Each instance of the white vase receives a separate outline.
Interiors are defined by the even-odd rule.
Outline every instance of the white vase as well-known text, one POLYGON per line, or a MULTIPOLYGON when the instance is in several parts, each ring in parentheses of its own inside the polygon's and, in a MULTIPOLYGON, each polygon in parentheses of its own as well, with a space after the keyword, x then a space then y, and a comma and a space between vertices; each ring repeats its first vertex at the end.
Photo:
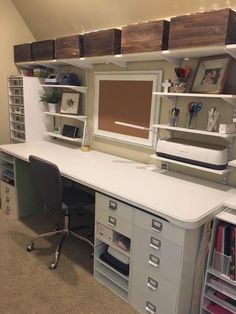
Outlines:
POLYGON ((57 111, 57 103, 48 103, 48 108, 49 112, 54 113, 58 112, 57 111))

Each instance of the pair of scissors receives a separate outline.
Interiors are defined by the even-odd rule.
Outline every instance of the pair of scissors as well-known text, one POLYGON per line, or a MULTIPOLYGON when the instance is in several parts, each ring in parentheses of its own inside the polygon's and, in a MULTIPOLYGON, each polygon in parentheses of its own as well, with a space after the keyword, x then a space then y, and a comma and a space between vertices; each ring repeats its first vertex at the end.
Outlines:
POLYGON ((187 104, 187 110, 189 113, 189 117, 190 115, 189 120, 188 127, 190 127, 192 122, 194 118, 195 116, 196 118, 197 113, 200 112, 200 111, 202 107, 202 103, 198 101, 193 101, 195 102, 191 102, 187 104))

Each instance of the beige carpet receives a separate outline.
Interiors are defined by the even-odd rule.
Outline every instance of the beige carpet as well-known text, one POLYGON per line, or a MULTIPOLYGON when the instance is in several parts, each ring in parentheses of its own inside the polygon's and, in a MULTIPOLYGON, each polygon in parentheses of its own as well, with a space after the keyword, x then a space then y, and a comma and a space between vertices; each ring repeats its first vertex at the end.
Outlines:
POLYGON ((45 232, 51 230, 53 224, 59 217, 54 214, 45 213, 35 216, 26 218, 21 221, 12 220, 8 217, 0 209, 0 314, 56 314, 101 313, 105 314, 114 313, 136 313, 130 306, 105 287, 95 280, 92 274, 93 260, 90 256, 91 251, 86 244, 73 238, 69 239, 64 248, 58 268, 52 272, 47 267, 52 260, 52 254, 55 247, 56 239, 40 240, 37 245, 41 250, 36 249, 29 254, 26 250, 26 244, 33 234, 45 232))

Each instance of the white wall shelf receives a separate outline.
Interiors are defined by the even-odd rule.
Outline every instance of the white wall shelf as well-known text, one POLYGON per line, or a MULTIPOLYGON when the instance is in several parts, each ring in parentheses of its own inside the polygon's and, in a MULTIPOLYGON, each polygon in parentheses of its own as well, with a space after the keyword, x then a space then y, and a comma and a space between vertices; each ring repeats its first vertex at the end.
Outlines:
POLYGON ((65 140, 76 143, 81 143, 82 141, 82 139, 80 138, 72 138, 64 136, 58 133, 52 132, 45 132, 45 135, 47 135, 51 137, 57 138, 65 140))
POLYGON ((87 117, 88 116, 82 115, 72 115, 66 114, 54 113, 45 111, 44 113, 45 115, 54 116, 66 118, 68 118, 81 121, 86 121, 87 117))
POLYGON ((111 63, 115 64, 121 67, 126 67, 126 62, 153 61, 166 60, 178 65, 181 59, 188 58, 198 58, 219 55, 224 54, 228 54, 234 58, 236 58, 236 45, 232 44, 233 45, 209 46, 189 48, 168 50, 149 52, 126 54, 110 55, 104 56, 80 58, 65 59, 51 60, 35 61, 27 62, 20 62, 16 63, 16 66, 28 68, 32 68, 38 65, 42 65, 48 67, 55 68, 59 66, 66 65, 70 65, 82 68, 92 68, 94 64, 111 63))
POLYGON ((166 158, 160 157, 154 154, 150 156, 152 157, 150 158, 156 159, 162 161, 166 163, 170 163, 179 165, 192 168, 199 170, 208 172, 213 173, 219 175, 225 175, 232 171, 233 170, 229 167, 223 170, 217 170, 204 167, 191 164, 174 160, 173 160, 166 158))
POLYGON ((236 106, 236 95, 218 94, 211 94, 193 93, 179 93, 171 92, 167 93, 161 92, 153 92, 153 95, 155 95, 163 97, 172 100, 170 101, 175 101, 176 97, 186 97, 205 98, 219 98, 224 100, 232 105, 236 106))
POLYGON ((153 124, 153 128, 166 129, 166 130, 182 132, 197 134, 211 136, 224 138, 229 139, 227 138, 232 138, 236 136, 236 133, 229 134, 225 134, 216 132, 211 132, 203 130, 193 129, 182 127, 178 127, 170 126, 166 124, 153 124))
POLYGON ((59 88, 65 89, 65 88, 73 90, 79 92, 86 94, 87 92, 87 87, 81 86, 66 85, 46 84, 41 84, 42 87, 47 88, 57 88, 61 89, 59 88))

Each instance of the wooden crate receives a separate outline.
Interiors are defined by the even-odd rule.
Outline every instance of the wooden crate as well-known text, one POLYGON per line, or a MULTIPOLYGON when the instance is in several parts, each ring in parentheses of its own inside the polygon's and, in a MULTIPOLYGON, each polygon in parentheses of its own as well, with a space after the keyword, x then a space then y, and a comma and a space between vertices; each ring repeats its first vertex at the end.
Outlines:
POLYGON ((84 56, 87 57, 110 55, 120 54, 121 50, 121 30, 117 29, 110 29, 106 30, 103 30, 84 34, 84 56))
POLYGON ((55 40, 46 40, 42 41, 32 42, 32 59, 36 61, 39 60, 50 60, 55 59, 55 40))
POLYGON ((26 44, 15 45, 14 48, 14 61, 17 62, 25 62, 32 61, 32 47, 31 43, 24 43, 26 44))
POLYGON ((223 45, 236 43, 236 13, 232 9, 225 9, 207 12, 181 16, 172 18, 170 22, 169 43, 169 49, 195 47, 200 46, 219 45, 223 45))
POLYGON ((76 58, 79 58, 83 56, 83 36, 78 34, 61 38, 57 38, 55 42, 55 55, 56 59, 76 58))
POLYGON ((154 21, 132 25, 126 26, 122 28, 121 51, 123 53, 133 53, 142 52, 159 51, 168 48, 169 22, 165 20, 161 20, 159 21, 154 21))

